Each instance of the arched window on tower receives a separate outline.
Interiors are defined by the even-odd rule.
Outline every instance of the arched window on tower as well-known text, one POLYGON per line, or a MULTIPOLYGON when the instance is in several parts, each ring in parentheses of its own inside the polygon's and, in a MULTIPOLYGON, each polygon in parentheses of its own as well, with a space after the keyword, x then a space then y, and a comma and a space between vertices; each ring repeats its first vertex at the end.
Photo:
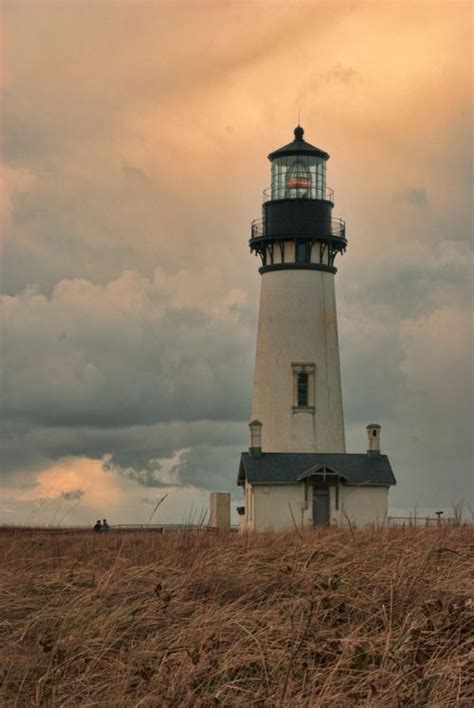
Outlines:
POLYGON ((315 376, 316 372, 314 363, 306 362, 297 363, 292 363, 293 383, 293 404, 292 408, 294 412, 301 411, 313 414, 315 413, 315 376))

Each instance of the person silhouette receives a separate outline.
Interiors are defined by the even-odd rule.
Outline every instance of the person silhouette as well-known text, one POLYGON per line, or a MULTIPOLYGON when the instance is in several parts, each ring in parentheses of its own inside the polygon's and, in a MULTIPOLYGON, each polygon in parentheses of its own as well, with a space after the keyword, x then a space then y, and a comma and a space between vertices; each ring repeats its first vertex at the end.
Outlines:
POLYGON ((96 524, 94 525, 93 530, 96 532, 101 532, 102 530, 102 525, 100 520, 97 520, 96 524))
POLYGON ((102 524, 101 531, 104 532, 108 532, 110 529, 110 527, 105 519, 102 520, 102 524))

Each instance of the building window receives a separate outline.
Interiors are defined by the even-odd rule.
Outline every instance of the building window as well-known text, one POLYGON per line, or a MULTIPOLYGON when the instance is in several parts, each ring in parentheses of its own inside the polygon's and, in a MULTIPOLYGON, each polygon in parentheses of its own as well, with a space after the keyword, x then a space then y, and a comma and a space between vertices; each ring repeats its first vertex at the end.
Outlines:
POLYGON ((315 409, 315 367, 314 363, 292 363, 293 383, 293 411, 304 411, 314 413, 315 409))
POLYGON ((309 375, 306 373, 299 373, 297 376, 297 405, 306 407, 308 404, 308 391, 309 375))
POLYGON ((376 437, 377 435, 377 431, 375 430, 373 430, 373 437, 376 437))
POLYGON ((306 263, 310 261, 310 244, 305 241, 296 241, 296 255, 295 259, 297 263, 306 263))

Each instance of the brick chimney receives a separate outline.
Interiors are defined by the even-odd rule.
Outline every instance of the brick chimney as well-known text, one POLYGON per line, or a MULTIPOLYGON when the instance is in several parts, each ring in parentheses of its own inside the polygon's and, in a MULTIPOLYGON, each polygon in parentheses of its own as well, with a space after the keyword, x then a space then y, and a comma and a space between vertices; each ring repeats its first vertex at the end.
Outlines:
POLYGON ((367 455, 370 457, 380 457, 380 436, 381 426, 376 423, 372 423, 368 425, 367 424, 368 442, 367 455))
POLYGON ((262 456, 262 423, 255 419, 249 423, 250 437, 249 453, 253 456, 258 457, 262 456))

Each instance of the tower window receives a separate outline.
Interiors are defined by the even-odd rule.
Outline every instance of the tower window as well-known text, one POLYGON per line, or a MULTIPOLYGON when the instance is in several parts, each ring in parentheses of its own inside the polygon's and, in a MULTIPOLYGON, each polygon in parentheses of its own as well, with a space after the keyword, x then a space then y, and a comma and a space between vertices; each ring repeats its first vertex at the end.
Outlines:
POLYGON ((293 412, 301 411, 315 413, 315 365, 312 363, 292 363, 293 379, 293 412))
POLYGON ((305 241, 297 241, 296 244, 296 259, 295 259, 297 263, 306 263, 310 261, 310 244, 305 241))
POLYGON ((307 373, 299 373, 297 380, 297 405, 301 407, 308 407, 308 382, 309 377, 307 373))
POLYGON ((373 430, 373 437, 376 437, 377 435, 377 431, 375 430, 373 430))

